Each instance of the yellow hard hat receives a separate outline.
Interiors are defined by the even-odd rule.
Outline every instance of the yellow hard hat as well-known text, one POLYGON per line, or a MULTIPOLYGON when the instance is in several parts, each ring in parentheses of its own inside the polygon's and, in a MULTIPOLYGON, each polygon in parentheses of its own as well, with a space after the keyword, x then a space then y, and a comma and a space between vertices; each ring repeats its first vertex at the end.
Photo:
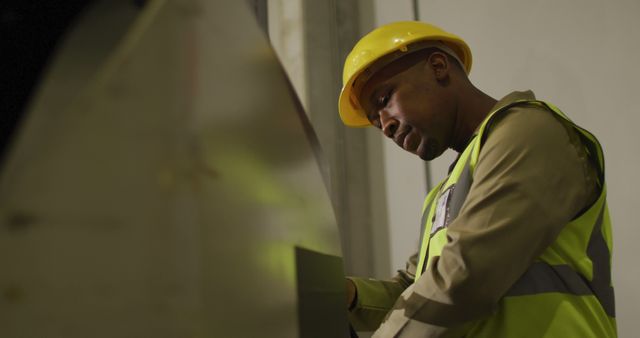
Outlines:
POLYGON ((339 113, 342 120, 345 125, 357 127, 368 126, 370 123, 360 105, 357 96, 364 82, 378 70, 400 56, 413 50, 436 46, 460 61, 467 74, 471 71, 472 59, 471 50, 462 39, 435 26, 427 23, 414 21, 405 21, 386 24, 372 31, 359 40, 347 57, 344 65, 343 76, 343 86, 339 99, 339 113), (367 78, 363 81, 356 81, 359 77, 367 78), (395 53, 400 55, 391 55, 395 53))

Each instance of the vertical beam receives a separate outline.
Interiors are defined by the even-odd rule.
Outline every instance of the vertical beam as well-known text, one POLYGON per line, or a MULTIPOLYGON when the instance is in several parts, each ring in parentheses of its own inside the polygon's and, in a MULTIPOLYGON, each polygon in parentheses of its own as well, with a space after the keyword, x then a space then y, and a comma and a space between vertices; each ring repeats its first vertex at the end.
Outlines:
POLYGON ((342 65, 347 54, 362 32, 371 30, 374 26, 375 16, 373 2, 369 0, 327 1, 293 0, 271 0, 268 5, 270 39, 310 118, 319 138, 330 168, 329 186, 337 220, 341 230, 344 256, 347 264, 347 272, 351 274, 385 277, 389 276, 389 242, 385 176, 382 138, 373 130, 354 129, 345 127, 339 119, 337 112, 337 100, 341 85, 342 65))
POLYGON ((351 274, 366 275, 374 275, 375 269, 376 253, 386 255, 385 250, 374 250, 372 243, 372 203, 371 199, 368 142, 365 130, 344 127, 339 119, 337 111, 337 101, 341 86, 342 62, 360 35, 359 12, 359 4, 357 0, 339 1, 334 0, 326 1, 304 0, 303 5, 303 14, 305 21, 305 51, 307 79, 307 96, 310 118, 317 132, 330 166, 330 193, 334 202, 335 212, 340 229, 347 272, 351 274))
POLYGON ((308 113, 307 91, 305 66, 306 62, 305 57, 305 45, 304 35, 305 25, 302 10, 302 4, 303 0, 268 0, 268 11, 269 39, 293 86, 306 112, 308 113))

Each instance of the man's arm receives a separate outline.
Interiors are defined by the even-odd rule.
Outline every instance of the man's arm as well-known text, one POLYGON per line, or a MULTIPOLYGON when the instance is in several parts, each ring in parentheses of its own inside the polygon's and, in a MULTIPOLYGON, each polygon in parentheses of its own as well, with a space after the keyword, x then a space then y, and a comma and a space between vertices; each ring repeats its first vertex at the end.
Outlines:
POLYGON ((417 254, 411 256, 407 262, 405 270, 400 270, 396 276, 389 280, 378 280, 369 278, 347 277, 347 290, 353 285, 353 300, 349 297, 348 301, 349 307, 349 320, 356 331, 373 331, 378 328, 386 315, 393 306, 399 296, 407 287, 413 283, 415 274, 417 254))
POLYGON ((591 178, 593 171, 571 131, 550 112, 537 108, 519 107, 506 112, 495 124, 481 151, 469 194, 458 216, 447 228, 448 243, 439 257, 434 257, 422 277, 402 294, 389 317, 374 337, 411 337, 417 333, 426 337, 454 336, 463 334, 467 323, 490 315, 501 298, 534 261, 555 239, 563 227, 595 198, 595 183, 591 178))

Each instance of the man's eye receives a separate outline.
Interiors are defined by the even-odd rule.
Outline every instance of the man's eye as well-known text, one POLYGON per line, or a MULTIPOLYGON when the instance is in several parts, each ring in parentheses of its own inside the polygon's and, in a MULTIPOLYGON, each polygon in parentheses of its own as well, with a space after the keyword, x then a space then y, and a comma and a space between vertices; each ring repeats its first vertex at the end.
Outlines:
POLYGON ((376 112, 368 114, 367 117, 371 124, 376 127, 380 129, 381 125, 378 112, 376 110, 376 112))
POLYGON ((390 97, 390 93, 388 93, 384 95, 380 97, 379 96, 378 103, 381 108, 382 107, 386 107, 389 101, 390 97))

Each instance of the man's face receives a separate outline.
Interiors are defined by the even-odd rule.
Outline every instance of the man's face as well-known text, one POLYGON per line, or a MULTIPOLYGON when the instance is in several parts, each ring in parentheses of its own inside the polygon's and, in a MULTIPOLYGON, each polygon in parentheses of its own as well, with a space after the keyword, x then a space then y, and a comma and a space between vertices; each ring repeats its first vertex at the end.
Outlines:
POLYGON ((373 76, 365 85, 360 93, 359 100, 371 123, 378 128, 382 130, 384 134, 405 150, 415 154, 424 160, 431 160, 442 154, 450 144, 455 120, 454 110, 444 85, 439 77, 438 59, 434 62, 430 59, 440 57, 446 60, 446 56, 441 53, 434 53, 430 55, 416 56, 406 56, 387 65, 373 76))

